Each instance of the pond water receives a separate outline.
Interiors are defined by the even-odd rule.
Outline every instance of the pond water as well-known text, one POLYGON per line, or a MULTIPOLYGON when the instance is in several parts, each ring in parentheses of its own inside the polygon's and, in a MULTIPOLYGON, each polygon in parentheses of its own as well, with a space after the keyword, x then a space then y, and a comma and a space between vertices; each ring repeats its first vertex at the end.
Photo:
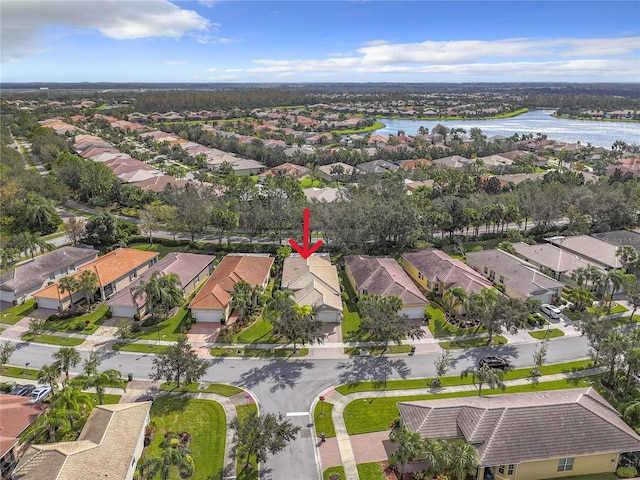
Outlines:
POLYGON ((397 134, 398 130, 404 130, 405 134, 410 135, 416 134, 420 126, 424 126, 430 132, 435 125, 441 124, 449 128, 463 127, 468 133, 471 128, 480 128, 487 137, 498 135, 509 137, 515 133, 522 134, 544 134, 550 139, 572 143, 579 141, 583 145, 589 144, 610 149, 616 140, 621 140, 629 144, 640 144, 640 122, 624 122, 577 120, 553 118, 551 110, 535 110, 511 118, 479 120, 415 120, 382 118, 378 120, 386 126, 374 133, 384 135, 397 134))

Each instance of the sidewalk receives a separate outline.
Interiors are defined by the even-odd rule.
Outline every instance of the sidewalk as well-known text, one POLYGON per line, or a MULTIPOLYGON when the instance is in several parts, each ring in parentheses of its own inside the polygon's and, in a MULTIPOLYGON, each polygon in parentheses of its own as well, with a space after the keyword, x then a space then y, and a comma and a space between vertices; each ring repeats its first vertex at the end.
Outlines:
MULTIPOLYGON (((372 458, 387 459, 387 452, 381 440, 388 439, 388 431, 381 436, 381 432, 351 436, 347 432, 344 417, 345 406, 354 401, 370 398, 374 395, 378 397, 392 397, 424 395, 428 394, 475 391, 476 387, 472 384, 439 388, 435 391, 429 388, 375 392, 360 392, 349 394, 345 396, 333 389, 323 393, 327 401, 333 403, 332 418, 336 434, 335 439, 330 438, 324 443, 318 443, 321 471, 332 466, 342 465, 344 467, 346 480, 359 480, 357 464, 372 458), (356 460, 356 453, 361 454, 365 451, 369 459, 356 460)), ((602 373, 605 369, 601 367, 581 371, 576 373, 565 373, 549 375, 538 377, 540 383, 581 377, 602 373)), ((526 385, 530 383, 529 377, 521 379, 509 380, 504 382, 506 386, 526 385)), ((315 406, 315 402, 310 409, 313 413, 315 406)))

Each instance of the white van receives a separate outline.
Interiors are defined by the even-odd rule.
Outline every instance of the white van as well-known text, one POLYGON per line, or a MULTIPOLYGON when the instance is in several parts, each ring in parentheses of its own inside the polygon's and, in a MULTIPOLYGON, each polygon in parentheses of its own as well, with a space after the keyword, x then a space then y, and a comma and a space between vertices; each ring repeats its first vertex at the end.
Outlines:
POLYGON ((542 303, 541 308, 542 313, 546 314, 549 318, 556 320, 561 319, 562 317, 561 310, 556 307, 552 305, 548 304, 543 304, 542 303))

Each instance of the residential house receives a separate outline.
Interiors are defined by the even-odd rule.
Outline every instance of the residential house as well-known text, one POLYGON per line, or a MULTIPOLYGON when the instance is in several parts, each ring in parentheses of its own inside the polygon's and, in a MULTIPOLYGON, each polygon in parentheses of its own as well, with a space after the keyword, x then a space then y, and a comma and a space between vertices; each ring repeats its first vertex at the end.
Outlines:
POLYGON ((143 452, 144 446, 145 429, 149 422, 149 413, 152 403, 147 402, 95 405, 80 435, 76 441, 41 444, 32 446, 25 452, 14 473, 14 480, 42 479, 73 480, 93 478, 110 478, 126 480, 133 480, 136 464, 143 452))
POLYGON ((189 183, 189 180, 183 179, 177 179, 174 177, 167 175, 157 175, 145 179, 132 182, 130 184, 144 190, 151 190, 157 193, 163 192, 169 183, 174 187, 179 188, 183 187, 189 183))
POLYGON ((240 281, 244 281, 253 287, 260 285, 266 288, 274 258, 264 254, 229 254, 223 258, 208 280, 189 305, 193 317, 199 322, 215 322, 226 323, 230 316, 231 310, 232 293, 236 284, 240 281))
POLYGON ((365 295, 396 296, 402 301, 403 307, 399 314, 406 315, 410 318, 423 318, 425 309, 429 302, 398 263, 392 257, 371 257, 367 255, 345 256, 345 273, 359 298, 365 295))
POLYGON ((602 474, 615 472, 622 454, 640 451, 640 436, 621 420, 619 413, 591 387, 586 388, 428 400, 398 403, 401 421, 410 431, 419 433, 423 438, 451 440, 460 439, 476 447, 479 464, 477 479, 514 480, 538 480, 567 477, 571 475, 602 474))
POLYGON ((457 168, 460 169, 468 167, 470 165, 475 163, 475 161, 459 155, 455 155, 446 157, 432 160, 432 164, 433 164, 439 167, 457 168))
POLYGON ((547 242, 575 255, 582 257, 585 260, 595 264, 607 270, 612 269, 619 269, 623 266, 617 255, 618 246, 590 235, 579 235, 577 236, 560 236, 545 238, 547 242))
POLYGON ((284 261, 282 275, 281 288, 294 291, 293 298, 298 305, 308 305, 314 308, 317 319, 329 323, 341 323, 343 311, 340 286, 336 265, 331 265, 329 254, 314 254, 305 259, 297 255, 287 257, 284 261))
MULTIPOLYGON (((134 280, 157 262, 158 253, 126 248, 118 248, 80 267, 70 276, 77 278, 85 271, 90 271, 95 273, 98 279, 97 288, 101 300, 105 300, 130 285, 134 280)), ((33 294, 39 308, 56 309, 62 310, 85 297, 79 292, 70 293, 66 291, 62 292, 57 281, 33 294)))
POLYGON ((187 253, 170 252, 130 284, 128 289, 124 289, 113 295, 107 303, 111 310, 113 316, 132 318, 137 314, 143 315, 145 311, 144 299, 134 300, 131 294, 132 289, 149 280, 153 274, 157 272, 163 275, 176 274, 180 281, 180 287, 185 297, 191 294, 201 282, 208 278, 214 268, 215 256, 187 253))
POLYGON ((412 159, 408 160, 404 160, 398 161, 396 163, 399 167, 411 170, 413 170, 417 168, 426 167, 432 164, 432 160, 422 159, 412 159))
POLYGON ((532 265, 508 253, 498 249, 466 253, 467 265, 480 273, 496 285, 502 288, 508 297, 524 300, 532 299, 539 300, 543 303, 552 303, 554 298, 559 298, 564 284, 540 272, 532 265))
POLYGON ((34 293, 45 287, 49 282, 53 282, 97 258, 99 252, 93 249, 65 246, 27 261, 0 275, 0 300, 20 304, 32 297, 34 293))
POLYGON ((340 188, 332 187, 324 187, 320 188, 316 187, 313 187, 302 190, 308 202, 318 201, 316 202, 325 202, 329 203, 344 198, 344 189, 340 188))
POLYGON ((0 394, 0 418, 2 421, 2 426, 0 429, 0 478, 5 479, 11 478, 11 474, 17 464, 25 449, 28 445, 20 441, 21 435, 38 417, 44 413, 47 408, 45 404, 39 403, 30 403, 30 397, 25 397, 14 395, 4 394, 0 394))
POLYGON ((504 171, 506 167, 510 166, 514 163, 511 159, 507 158, 501 154, 488 155, 488 156, 480 157, 476 160, 481 162, 484 167, 490 170, 495 172, 499 172, 504 171))
POLYGON ((330 182, 343 180, 344 178, 352 175, 354 171, 354 167, 347 164, 341 162, 337 162, 332 164, 320 166, 318 169, 320 173, 323 180, 330 182))
POLYGON ((364 173, 379 174, 383 174, 389 171, 393 172, 398 170, 399 166, 393 163, 383 160, 372 160, 374 161, 367 162, 360 164, 356 167, 358 171, 364 173))
POLYGON ((624 230, 616 230, 618 231, 601 232, 592 234, 592 236, 599 239, 615 245, 619 247, 622 246, 627 245, 631 246, 640 252, 640 231, 624 230))
POLYGON ((304 177, 309 174, 309 169, 303 166, 298 165, 290 163, 284 163, 263 172, 258 177, 259 181, 263 181, 268 176, 287 176, 295 179, 299 179, 304 177))
POLYGON ((493 288, 492 283, 460 260, 452 258, 441 250, 432 249, 402 254, 402 267, 416 283, 426 290, 442 295, 451 289, 460 288, 468 294, 481 292, 484 288, 493 288))
POLYGON ((550 244, 543 244, 529 245, 522 242, 518 242, 513 244, 517 256, 527 262, 533 265, 540 270, 544 270, 554 278, 562 282, 573 286, 577 285, 576 281, 572 278, 572 274, 575 270, 595 265, 594 263, 587 261, 576 255, 550 244))

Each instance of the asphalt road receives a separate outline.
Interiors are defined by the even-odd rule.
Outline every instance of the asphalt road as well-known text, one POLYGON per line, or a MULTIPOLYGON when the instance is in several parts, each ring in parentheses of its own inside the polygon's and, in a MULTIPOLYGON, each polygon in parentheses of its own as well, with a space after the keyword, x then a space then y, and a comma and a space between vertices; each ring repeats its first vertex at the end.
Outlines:
MULTIPOLYGON (((262 479, 282 480, 292 478, 293 471, 300 480, 314 480, 319 478, 315 457, 316 441, 312 435, 310 409, 314 401, 324 392, 332 387, 345 383, 372 380, 382 380, 385 376, 385 368, 388 379, 435 377, 434 361, 439 354, 425 354, 416 356, 358 357, 350 359, 253 359, 235 358, 213 359, 211 367, 203 380, 236 385, 254 393, 262 412, 283 413, 295 424, 303 427, 300 436, 282 453, 269 459, 262 467, 262 479)), ((479 358, 486 355, 508 356, 515 368, 533 366, 532 353, 538 342, 453 351, 454 363, 448 375, 458 374, 467 367, 476 365, 479 358)), ((131 372, 136 379, 147 378, 152 368, 152 355, 124 352, 105 351, 100 369, 115 368, 125 375, 131 372)), ((550 340, 546 363, 559 363, 587 357, 587 338, 578 336, 550 340)), ((12 365, 24 365, 29 362, 29 368, 39 368, 51 361, 51 356, 59 347, 40 344, 20 343, 11 360, 12 365)), ((80 351, 83 358, 88 355, 88 351, 80 351)))

